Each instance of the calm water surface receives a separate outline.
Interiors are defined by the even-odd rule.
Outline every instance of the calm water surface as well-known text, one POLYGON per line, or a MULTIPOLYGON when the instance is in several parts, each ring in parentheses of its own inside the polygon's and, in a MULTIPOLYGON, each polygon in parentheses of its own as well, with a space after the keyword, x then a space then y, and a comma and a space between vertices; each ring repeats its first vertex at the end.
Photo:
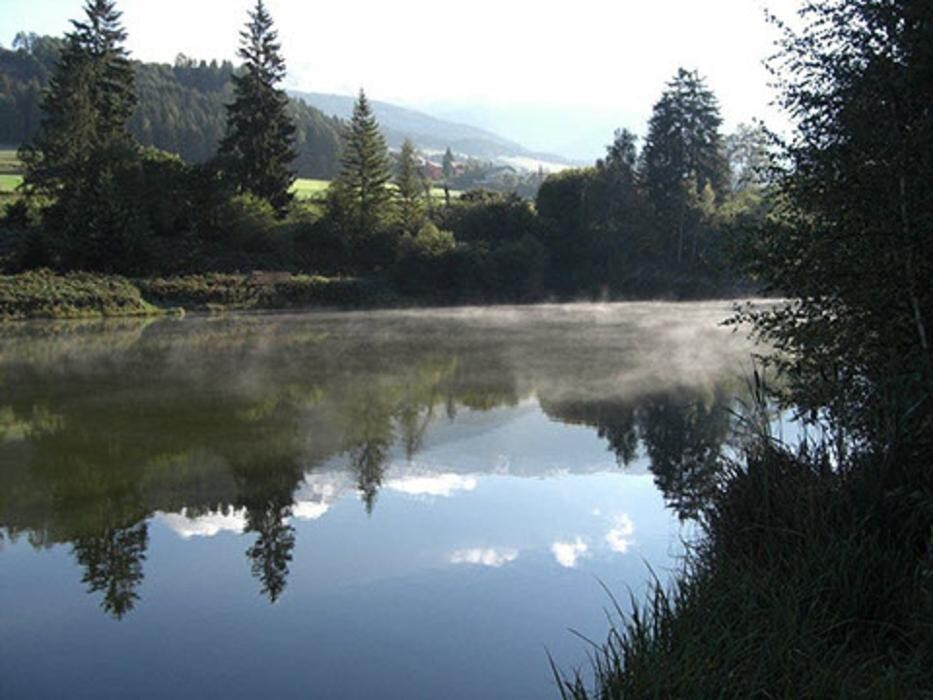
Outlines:
POLYGON ((603 582, 623 598, 643 592, 649 565, 662 577, 676 568, 694 511, 713 485, 715 456, 734 439, 733 401, 742 392, 751 349, 743 339, 717 326, 730 307, 716 304, 553 306, 511 309, 337 314, 280 314, 74 324, 32 323, 0 328, 0 696, 63 698, 223 697, 382 698, 554 698, 547 652, 565 669, 584 662, 586 647, 569 629, 599 640, 607 631, 603 582))

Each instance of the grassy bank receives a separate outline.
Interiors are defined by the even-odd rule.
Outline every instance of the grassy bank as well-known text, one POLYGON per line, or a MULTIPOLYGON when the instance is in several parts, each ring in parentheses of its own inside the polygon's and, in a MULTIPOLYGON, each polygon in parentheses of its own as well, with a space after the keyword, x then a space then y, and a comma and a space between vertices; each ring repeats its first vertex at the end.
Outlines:
POLYGON ((210 274, 169 278, 140 280, 137 284, 146 300, 163 307, 179 307, 195 311, 225 310, 285 309, 320 306, 344 308, 354 308, 392 304, 396 300, 392 293, 377 282, 355 278, 334 278, 283 273, 259 273, 251 275, 231 274, 210 274))
MULTIPOLYGON (((419 294, 402 293, 391 283, 378 278, 330 277, 283 272, 231 273, 213 273, 172 277, 131 279, 117 276, 85 273, 59 274, 41 270, 0 277, 0 321, 34 318, 85 318, 107 316, 123 316, 180 311, 207 312, 317 308, 346 309, 396 308, 402 306, 486 305, 510 303, 610 301, 597 297, 577 296, 570 298, 535 296, 520 299, 494 296, 441 294, 427 290, 419 294)), ((717 289, 714 293, 672 296, 671 300, 721 299, 728 295, 717 289)), ((615 301, 631 301, 654 298, 649 293, 611 299, 615 301)))
POLYGON ((119 277, 77 273, 66 275, 56 275, 47 271, 36 271, 10 276, 0 276, 0 320, 19 320, 33 318, 87 318, 117 316, 139 316, 163 313, 161 309, 143 299, 138 287, 128 280, 119 277))
POLYGON ((44 270, 0 277, 0 320, 20 320, 34 318, 59 319, 151 315, 179 310, 202 311, 281 309, 314 307, 357 308, 395 305, 397 299, 388 289, 374 281, 351 278, 331 278, 280 273, 234 274, 216 274, 157 279, 131 280, 120 277, 79 273, 60 275, 44 270))
POLYGON ((827 698, 831 697, 910 698, 933 697, 933 544, 929 525, 933 516, 933 476, 928 463, 915 456, 896 461, 889 457, 867 457, 843 472, 831 469, 824 455, 797 456, 767 445, 726 476, 705 520, 706 538, 693 553, 682 576, 671 591, 658 587, 650 605, 624 617, 603 646, 594 649, 595 683, 590 672, 561 679, 564 698, 686 698, 735 697, 827 698))

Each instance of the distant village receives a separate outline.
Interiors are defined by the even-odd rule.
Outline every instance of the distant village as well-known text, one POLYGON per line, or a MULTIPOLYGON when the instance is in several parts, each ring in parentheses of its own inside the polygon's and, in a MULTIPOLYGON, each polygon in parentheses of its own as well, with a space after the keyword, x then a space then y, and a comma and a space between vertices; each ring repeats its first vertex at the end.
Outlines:
POLYGON ((454 153, 445 172, 443 152, 436 153, 419 153, 416 157, 419 166, 426 180, 441 185, 446 185, 454 190, 461 191, 480 189, 499 192, 513 192, 524 198, 531 199, 535 197, 540 186, 551 171, 540 165, 537 170, 529 170, 500 162, 486 161, 471 157, 464 157, 454 153))

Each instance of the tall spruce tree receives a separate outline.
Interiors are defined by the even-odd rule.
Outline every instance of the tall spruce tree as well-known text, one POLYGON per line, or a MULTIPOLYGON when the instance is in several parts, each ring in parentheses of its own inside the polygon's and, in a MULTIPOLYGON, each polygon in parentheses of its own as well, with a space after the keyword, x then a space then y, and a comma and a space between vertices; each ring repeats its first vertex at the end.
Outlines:
POLYGON ((148 257, 151 232, 141 199, 142 156, 136 140, 128 133, 127 122, 136 107, 135 73, 123 43, 127 37, 120 22, 121 15, 112 0, 87 0, 84 21, 72 21, 74 30, 67 34, 56 70, 43 101, 44 116, 33 143, 22 149, 27 193, 47 196, 52 203, 44 210, 43 225, 46 233, 42 263, 60 267, 97 270, 108 272, 140 272, 148 257))
POLYGON ((454 165, 455 161, 453 153, 450 147, 448 147, 444 154, 442 162, 442 170, 444 178, 448 180, 454 175, 454 165))
POLYGON ((357 236, 368 236, 375 232, 388 214, 391 195, 388 185, 391 175, 387 146, 365 94, 361 88, 349 126, 345 130, 340 172, 333 185, 333 200, 356 229, 357 236))
POLYGON ((397 204, 401 223, 405 233, 414 235, 424 222, 424 213, 425 209, 424 198, 425 193, 424 178, 418 167, 415 156, 414 146, 410 139, 405 139, 400 151, 395 179, 397 204))
POLYGON ((261 0, 257 0, 255 7, 249 13, 249 21, 241 34, 241 46, 237 54, 244 60, 243 72, 233 76, 235 99, 227 108, 227 134, 221 143, 220 151, 240 191, 252 194, 267 201, 282 214, 294 198, 290 190, 297 174, 289 167, 298 155, 294 149, 295 126, 288 112, 289 102, 286 92, 276 87, 285 77, 286 69, 272 18, 261 0))
POLYGON ((116 147, 132 150, 134 143, 125 127, 136 106, 134 71, 123 44, 126 36, 113 0, 88 0, 85 6, 85 21, 72 20, 73 31, 67 34, 57 67, 42 101, 43 118, 33 143, 21 149, 27 190, 54 197, 64 190, 85 190, 102 169, 101 152, 116 147))
POLYGON ((697 72, 680 68, 654 107, 643 152, 642 170, 648 195, 654 206, 667 237, 666 247, 679 266, 684 260, 687 237, 692 234, 692 258, 696 255, 699 231, 696 204, 708 196, 708 187, 719 200, 728 192, 729 175, 720 128, 722 123, 717 99, 697 72))

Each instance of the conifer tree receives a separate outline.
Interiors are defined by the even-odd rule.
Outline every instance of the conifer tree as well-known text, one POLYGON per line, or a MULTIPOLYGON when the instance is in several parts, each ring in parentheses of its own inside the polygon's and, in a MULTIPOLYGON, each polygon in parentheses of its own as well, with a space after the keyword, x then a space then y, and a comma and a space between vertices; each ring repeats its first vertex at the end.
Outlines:
POLYGON ((395 180, 396 188, 396 194, 400 220, 405 233, 416 234, 424 220, 424 197, 425 189, 423 183, 424 179, 417 166, 414 147, 410 139, 406 139, 401 148, 395 180))
POLYGON ((371 235, 386 217, 391 195, 388 185, 390 178, 390 166, 386 143, 363 90, 360 90, 349 126, 345 132, 340 172, 332 187, 335 200, 357 229, 357 234, 363 236, 371 235))
POLYGON ((87 22, 73 22, 79 43, 90 55, 95 68, 95 81, 92 87, 95 105, 98 111, 99 127, 104 136, 128 137, 127 124, 137 105, 135 86, 135 71, 123 46, 127 35, 120 22, 122 13, 116 10, 114 0, 89 0, 86 8, 87 22))
POLYGON ((245 29, 241 33, 241 46, 237 54, 245 61, 243 73, 233 76, 235 99, 227 108, 227 134, 221 144, 220 153, 226 158, 228 169, 240 191, 252 194, 267 201, 282 214, 294 198, 290 191, 296 177, 290 166, 297 156, 294 148, 295 126, 288 112, 289 101, 285 91, 276 87, 285 77, 286 69, 272 18, 262 0, 257 0, 245 29))
POLYGON ((693 256, 697 249, 697 226, 691 204, 701 198, 708 185, 719 200, 727 193, 729 178, 722 137, 719 131, 722 121, 717 100, 698 73, 680 68, 654 108, 643 153, 643 173, 648 195, 657 212, 668 237, 667 247, 679 265, 683 261, 687 234, 693 231, 693 256))
POLYGON ((454 156, 450 147, 448 147, 445 152, 442 163, 442 171, 445 179, 449 180, 454 175, 454 156))
POLYGON ((34 142, 21 150, 27 188, 32 192, 53 196, 65 189, 86 189, 90 178, 103 169, 99 159, 103 149, 119 146, 131 151, 135 144, 125 127, 136 106, 134 71, 123 44, 126 36, 113 0, 89 0, 85 6, 86 21, 72 21, 74 31, 67 34, 55 74, 51 79, 42 104, 44 116, 34 142))

